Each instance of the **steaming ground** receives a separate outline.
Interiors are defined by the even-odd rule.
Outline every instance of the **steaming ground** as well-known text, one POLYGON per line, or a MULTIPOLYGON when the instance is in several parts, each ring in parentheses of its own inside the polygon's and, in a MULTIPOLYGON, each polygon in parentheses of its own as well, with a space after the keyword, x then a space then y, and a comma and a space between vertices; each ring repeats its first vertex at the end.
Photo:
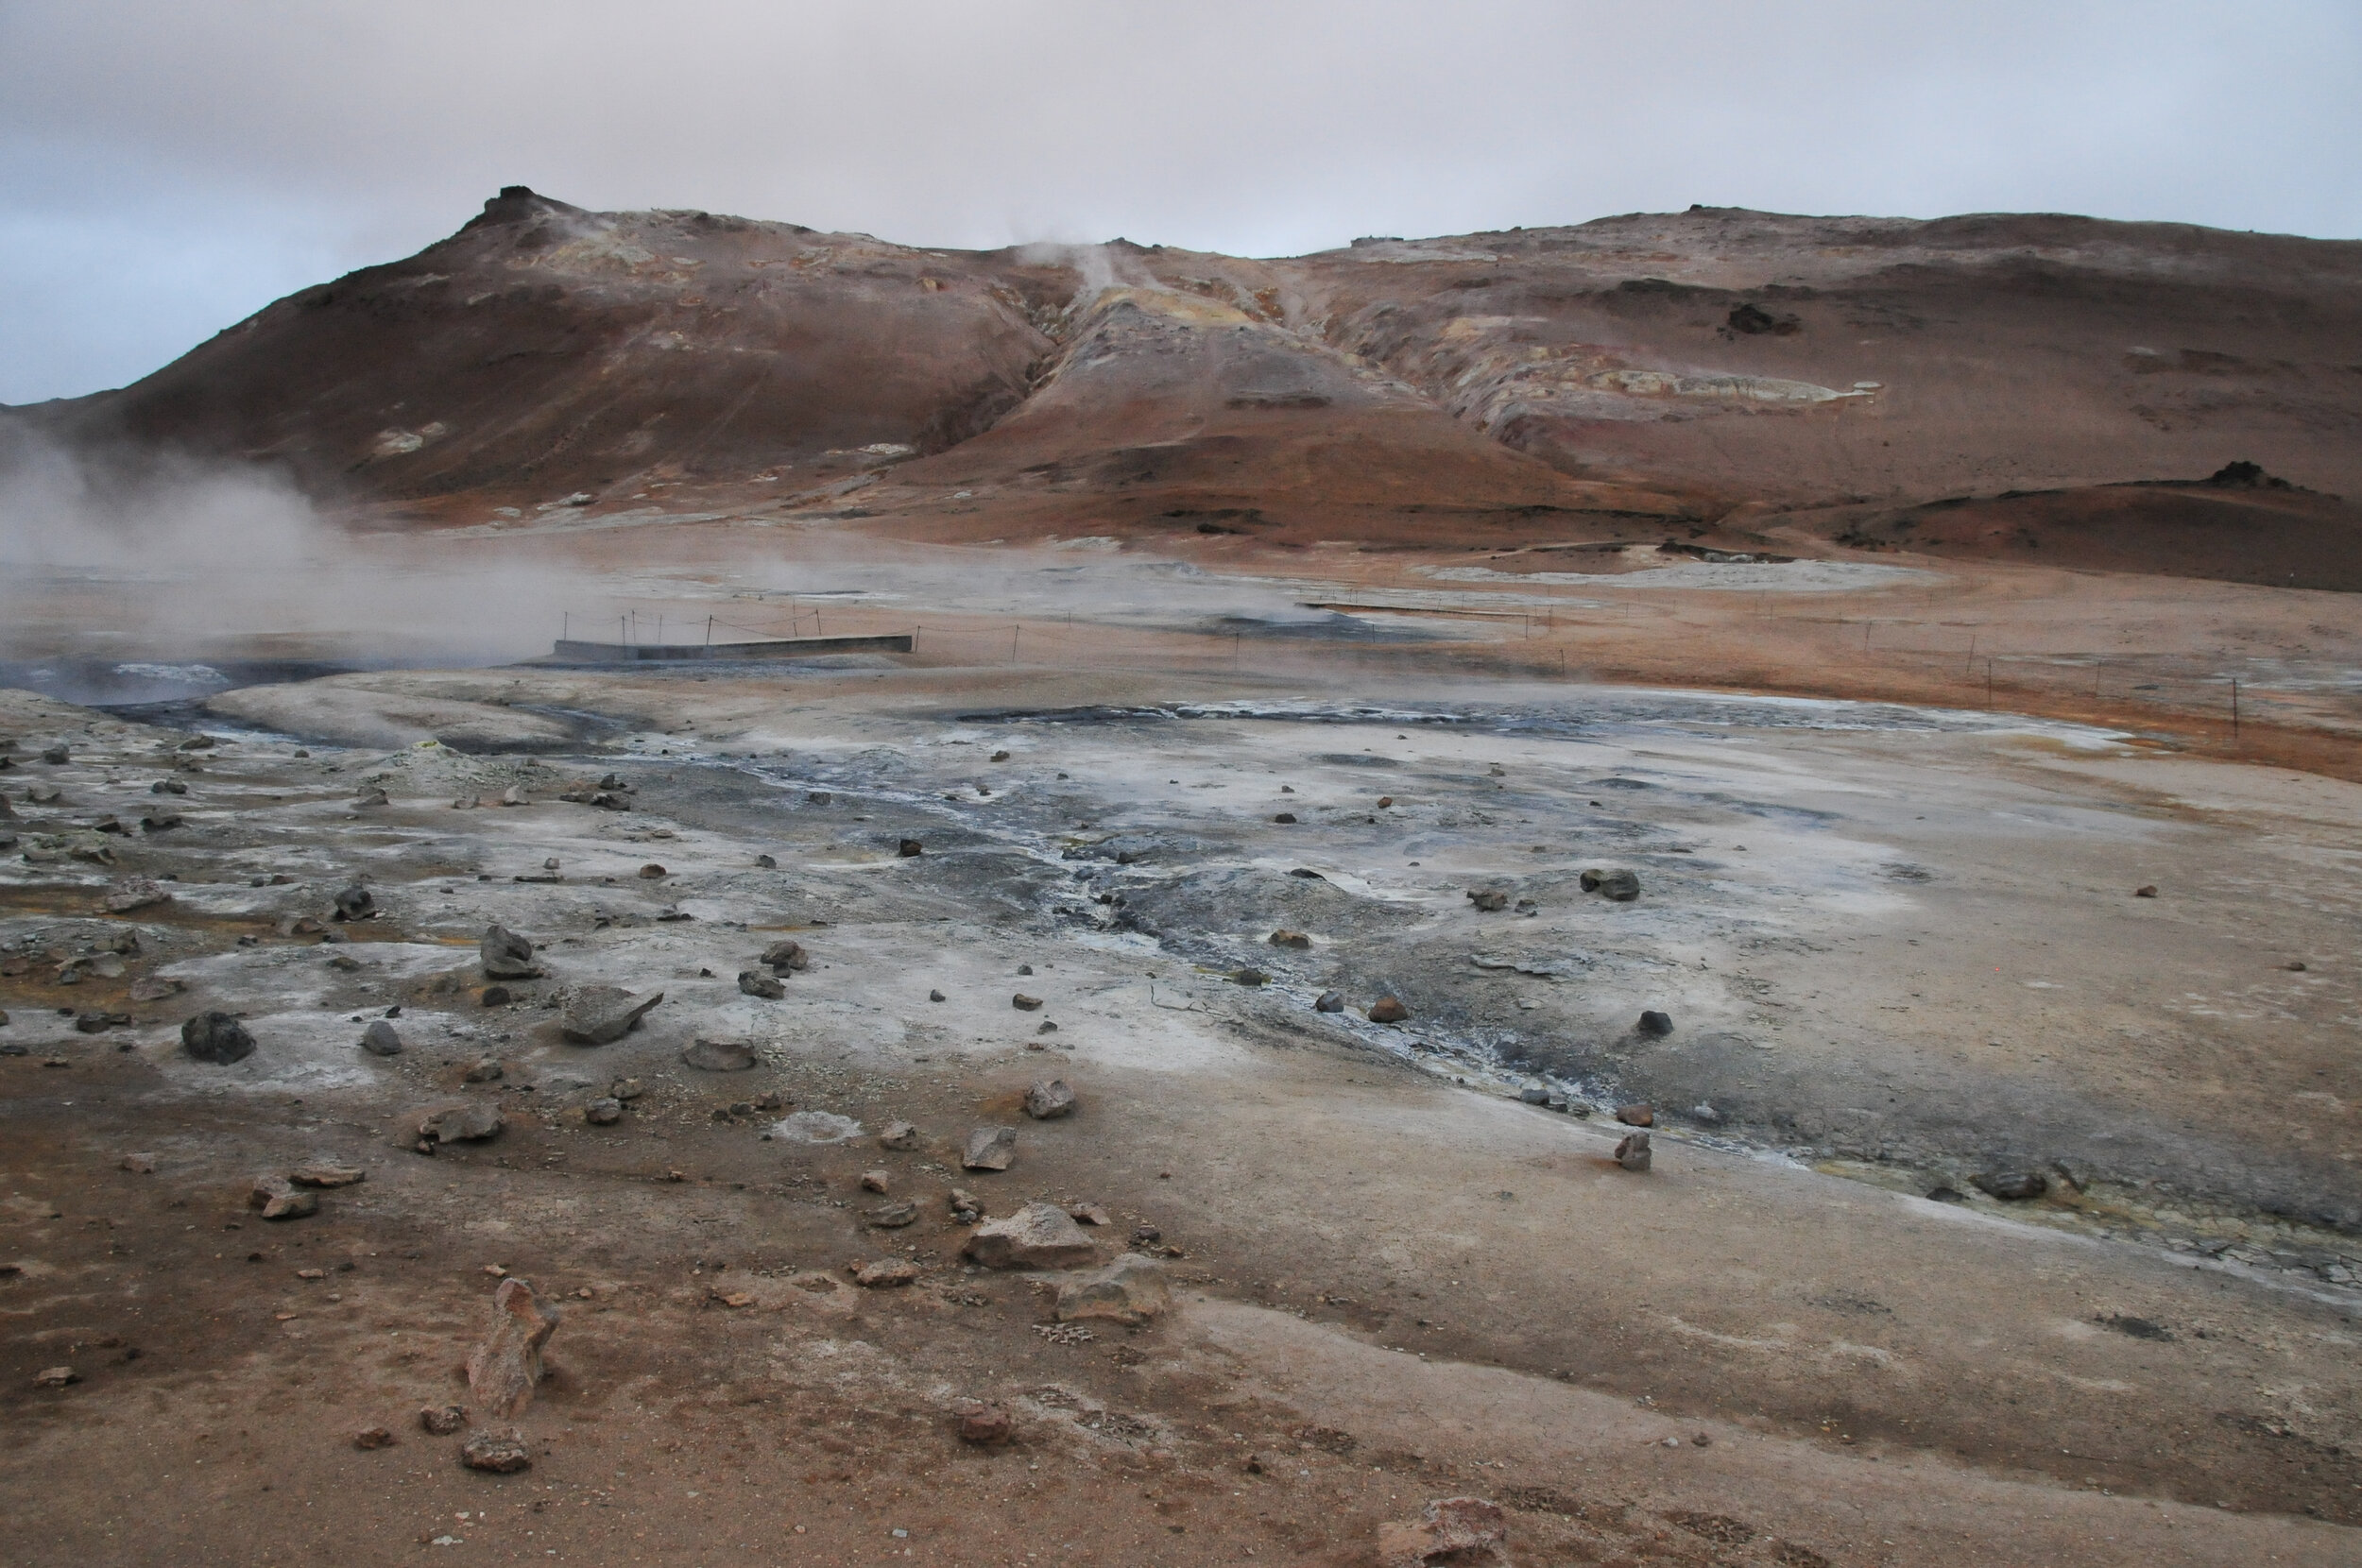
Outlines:
POLYGON ((14 1359, 6 1479, 43 1562, 122 1551, 107 1495, 139 1474, 207 1475, 145 1531, 177 1559, 230 1553, 260 1528, 291 1555, 405 1559, 438 1533, 498 1555, 693 1561, 801 1524, 815 1554, 1129 1560, 1364 1559, 1374 1524, 1453 1491, 1508 1497, 1524 1556, 1681 1561, 2338 1560, 2361 1495, 2355 1336, 2350 842, 2362 791, 2312 776, 2172 759, 2114 732, 1955 710, 1438 680, 1371 694, 1334 679, 851 665, 830 670, 375 672, 228 692, 174 830, 125 837, 77 828, 150 809, 180 736, 11 696, 16 768, 63 797, 19 810, 0 942, 44 962, 7 980, 14 1359), (1022 1282, 961 1271, 940 1195, 956 1183, 1002 1214, 1023 1197, 1097 1203, 1176 1245, 1181 1310, 1159 1327, 1056 1344, 1022 1282), (494 1263, 580 1298, 552 1348, 560 1371, 526 1417, 536 1465, 520 1486, 458 1473, 434 1439, 355 1454, 349 1429, 447 1399, 494 1263), (268 1228, 239 1212, 252 1170, 314 1157, 368 1167, 317 1219, 268 1228), (592 980, 666 993, 642 1030, 603 1048, 560 1044, 545 997, 592 980), (922 1152, 765 1141, 762 1093, 862 1125, 917 1120, 922 1152), (510 1128, 480 1151, 408 1152, 402 1113, 459 1096, 500 1103, 510 1128), (532 934, 553 972, 508 1007, 482 1007, 472 942, 490 919, 532 934), (203 1006, 245 1013, 262 1048, 230 1069, 180 1056, 177 1020, 203 1006), (1013 1401, 1025 1436, 1000 1455, 961 1450, 939 1413, 966 1394, 1013 1401), (285 926, 358 876, 385 912, 330 947, 285 926), (1646 1097, 1660 1110, 1655 1170, 1615 1170, 1610 1106, 1646 1097), (882 1162, 925 1217, 908 1231, 864 1231, 854 1176, 882 1162), (141 939, 122 976, 54 984, 57 956, 128 924, 141 939), (814 955, 776 1003, 743 995, 734 977, 781 931, 814 955), (996 1118, 1022 1124, 1019 1165, 1001 1177, 956 1171, 957 1138, 996 1118), (111 922, 90 914, 110 876, 173 875, 173 903, 111 922), (1025 1123, 1012 1097, 1053 1072, 1084 1097, 1074 1121, 1025 1123), (917 1260, 922 1287, 881 1297, 841 1284, 850 1258, 917 1260), (693 1073, 676 1053, 697 1036, 755 1042, 753 1072, 693 1073), (2003 1205, 1967 1182, 2002 1166, 2052 1172, 2046 1199, 2003 1205), (585 1126, 581 1107, 620 1075, 649 1085, 623 1124, 585 1126), (609 771, 637 790, 623 813, 555 798, 609 771), (358 1021, 400 1004, 402 1056, 360 1053, 358 1021), (1635 869, 1632 905, 1580 891, 1589 867, 1635 869), (1594 1109, 1582 1119, 1515 1099, 1535 1076, 1594 1109), (128 1011, 128 1029, 82 1035, 56 1006, 128 1011), (62 1358, 85 1375, 62 1401, 25 1381, 62 1358), (186 987, 163 1004, 127 1001, 150 973, 186 987), (1412 1008, 1396 1028, 1360 1016, 1384 992, 1412 1008), (532 806, 452 810, 518 783, 532 806), (460 1082, 483 1054, 508 1062, 503 1083, 460 1082), (157 1150, 156 1177, 112 1169, 129 1148, 157 1150), (1672 1014, 1663 1040, 1632 1030, 1642 1007, 1672 1014))

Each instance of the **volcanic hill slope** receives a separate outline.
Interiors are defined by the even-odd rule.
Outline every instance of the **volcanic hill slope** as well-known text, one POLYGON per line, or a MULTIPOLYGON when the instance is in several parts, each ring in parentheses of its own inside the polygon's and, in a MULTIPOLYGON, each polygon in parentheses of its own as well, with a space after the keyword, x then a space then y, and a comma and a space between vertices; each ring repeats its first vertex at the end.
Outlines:
POLYGON ((2308 563, 2362 538, 2344 495, 2362 487, 2362 245, 2059 216, 1994 214, 1926 222, 1708 210, 1424 241, 1379 239, 1305 258, 1260 262, 1134 244, 959 253, 699 213, 591 213, 512 186, 449 241, 282 299, 131 387, 26 412, 75 440, 148 444, 286 465, 315 495, 436 520, 480 521, 485 503, 644 499, 649 485, 777 483, 796 494, 896 469, 863 505, 883 513, 966 488, 970 504, 926 526, 996 535, 1203 528, 1293 543, 1332 537, 1388 542, 1750 536, 1770 516, 1825 509, 1849 544, 1893 542, 1896 514, 1922 503, 2012 490, 2052 492, 2002 528, 1944 534, 1948 551, 2037 550, 2053 530, 2084 541, 2076 565, 2308 584, 2308 563), (2224 566, 2187 535, 2191 498, 2095 487, 2197 479, 2241 459, 2318 495, 2241 507, 2238 529, 2270 562, 2224 566))

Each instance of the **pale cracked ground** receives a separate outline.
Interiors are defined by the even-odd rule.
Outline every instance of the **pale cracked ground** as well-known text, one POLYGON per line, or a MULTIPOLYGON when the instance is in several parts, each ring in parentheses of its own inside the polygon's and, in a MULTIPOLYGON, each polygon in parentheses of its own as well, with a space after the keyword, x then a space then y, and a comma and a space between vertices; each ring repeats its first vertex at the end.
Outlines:
POLYGON ((233 694, 171 832, 89 837, 69 828, 153 807, 163 735, 9 694, 17 853, 0 880, 4 976, 5 1212, 0 1471, 11 1562, 500 1561, 1368 1562, 1377 1522, 1461 1491, 1504 1501, 1519 1562, 2166 1563, 2350 1561, 2362 1503, 2356 1331, 2355 787, 2306 775, 2162 758, 2092 732, 1996 717, 1499 685, 1365 696, 1241 678, 861 669, 779 680, 502 672, 368 676, 233 694), (1181 1304, 1162 1324, 1058 1344, 1031 1281, 963 1272, 941 1195, 956 1183, 1002 1214, 1028 1196, 1089 1202, 1164 1232, 1181 1304), (495 1264, 566 1297, 523 1475, 468 1474, 414 1411, 454 1398, 492 1284, 495 1264), (591 979, 667 993, 642 1031, 604 1048, 561 1045, 543 997, 591 979), (729 1112, 773 1090, 803 1108, 924 1128, 918 1153, 763 1140, 777 1115, 729 1112), (251 1175, 317 1156, 368 1167, 313 1219, 267 1226, 240 1209, 251 1175), (426 1160, 401 1146, 400 1112, 459 1094, 496 1099, 511 1118, 499 1139, 426 1160), (580 750, 538 758, 336 746, 399 713, 580 750), (518 1006, 483 1009, 471 946, 489 918, 533 935, 553 970, 518 1006), (208 1005, 247 1013, 261 1049, 230 1069, 179 1056, 178 1020, 208 1005), (385 911, 333 948, 277 929, 358 874, 385 911), (2078 1179, 2035 1205, 1923 1198, 1998 1162, 2078 1179), (782 929, 814 954, 779 1003, 741 996, 734 976, 782 929), (1645 1094, 1662 1109, 1652 1174, 1617 1170, 1608 1104, 1645 1094), (864 1232, 854 1178, 882 1164, 925 1214, 910 1231, 864 1232), (957 1137, 987 1121, 1021 1123, 1018 1165, 1001 1176, 954 1173, 957 1137), (54 984, 58 962, 123 924, 143 940, 124 977, 54 984), (1013 1401, 1018 1442, 965 1450, 945 1413, 964 1395, 1013 1401), (175 902, 116 921, 92 914, 108 875, 175 874, 175 902), (696 1035, 758 1041, 763 1064, 739 1076, 690 1072, 676 1052, 696 1035), (855 1292, 843 1265, 895 1251, 927 1267, 910 1291, 855 1292), (1023 1123, 1016 1096, 1053 1071, 1083 1096, 1072 1121, 1023 1123), (639 790, 625 814, 556 801, 558 785, 614 770, 639 790), (625 1074, 650 1089, 616 1127, 586 1127, 581 1103, 625 1074), (1514 1099, 1532 1073, 1603 1107, 1581 1121, 1514 1099), (1642 899, 1617 907, 1578 890, 1589 865, 1637 868, 1642 899), (357 1021, 400 1002, 402 1057, 363 1056, 357 1021), (132 1028, 85 1036, 57 1008, 128 1010, 132 1028), (1476 886, 1533 899, 1532 916, 1473 910, 1476 886), (1359 1016, 1382 989, 1414 1010, 1391 1031, 1359 1016), (149 972, 186 981, 168 1003, 122 999, 149 972), (453 811, 522 780, 532 807, 453 811), (484 1053, 510 1063, 505 1084, 458 1082, 484 1053), (1643 1006, 1674 1015, 1662 1043, 1632 1033, 1643 1006), (379 1423, 402 1441, 358 1453, 351 1434, 379 1423), (1283 923, 1313 937, 1300 954, 1263 942, 1283 923))

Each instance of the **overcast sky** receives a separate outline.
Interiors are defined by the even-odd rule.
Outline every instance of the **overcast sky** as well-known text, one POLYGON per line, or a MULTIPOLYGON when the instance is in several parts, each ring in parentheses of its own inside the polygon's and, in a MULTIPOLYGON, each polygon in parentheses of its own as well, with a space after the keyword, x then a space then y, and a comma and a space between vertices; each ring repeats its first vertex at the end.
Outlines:
POLYGON ((799 4, 785 0, 0 0, 0 402, 77 394, 136 379, 282 294, 444 236, 507 182, 594 208, 696 207, 946 247, 1125 237, 1262 256, 1327 247, 1367 233, 1430 235, 1704 204, 1930 216, 1967 211, 2047 210, 2349 238, 2362 235, 2362 4, 2354 0, 1257 0, 799 4))

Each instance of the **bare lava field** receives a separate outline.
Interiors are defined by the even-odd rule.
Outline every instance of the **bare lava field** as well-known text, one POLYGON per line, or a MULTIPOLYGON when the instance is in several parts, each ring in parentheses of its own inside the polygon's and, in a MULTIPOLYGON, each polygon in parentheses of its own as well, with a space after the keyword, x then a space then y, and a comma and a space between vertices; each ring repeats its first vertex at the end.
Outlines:
POLYGON ((2362 624, 2353 613, 2362 255, 2353 245, 2031 215, 1909 222, 1703 212, 1250 261, 1130 245, 977 255, 689 213, 593 214, 512 190, 443 246, 282 300, 130 389, 6 414, 17 474, 51 465, 0 634, 0 1482, 21 1562, 371 1561, 1376 1562, 1379 1527, 1450 1495, 1499 1503, 1516 1563, 2346 1562, 2362 1508, 2355 840, 2362 624), (1141 1326, 1058 1316, 1059 1271, 974 1266, 954 1188, 998 1219, 1035 1200, 1084 1214, 1098 1256, 1153 1255, 1172 1303, 1141 1326), (499 1278, 523 1277, 563 1315, 523 1413, 529 1470, 474 1472, 418 1412, 459 1402, 499 1278), (548 645, 619 619, 624 641, 910 633, 910 653, 569 666, 548 645), (284 1221, 248 1205, 256 1175, 325 1163, 367 1173, 284 1221), (608 1045, 564 1040, 568 1000, 599 984, 664 998, 608 1045), (544 975, 491 988, 476 946, 492 922, 528 936, 544 975), (257 1048, 225 1065, 182 1051, 184 1018, 237 1014, 257 1048), (421 1115, 497 1108, 497 1134, 418 1148, 421 1115), (1018 1129, 1009 1169, 961 1169, 971 1128, 1018 1129), (1071 1084, 1079 1108, 1037 1122, 1019 1103, 1039 1079, 1071 1084), (961 1441, 962 1401, 1006 1410, 1007 1442, 961 1441), (1636 1105, 1652 1107, 1650 1169, 1611 1157, 1636 1105), (762 997, 761 952, 791 937, 811 958, 762 997), (749 1047, 743 1071, 686 1062, 698 1039, 749 1047), (901 1259, 915 1282, 867 1289, 853 1270, 901 1259), (1584 890, 1600 870, 1635 873, 1631 902, 1584 890))

